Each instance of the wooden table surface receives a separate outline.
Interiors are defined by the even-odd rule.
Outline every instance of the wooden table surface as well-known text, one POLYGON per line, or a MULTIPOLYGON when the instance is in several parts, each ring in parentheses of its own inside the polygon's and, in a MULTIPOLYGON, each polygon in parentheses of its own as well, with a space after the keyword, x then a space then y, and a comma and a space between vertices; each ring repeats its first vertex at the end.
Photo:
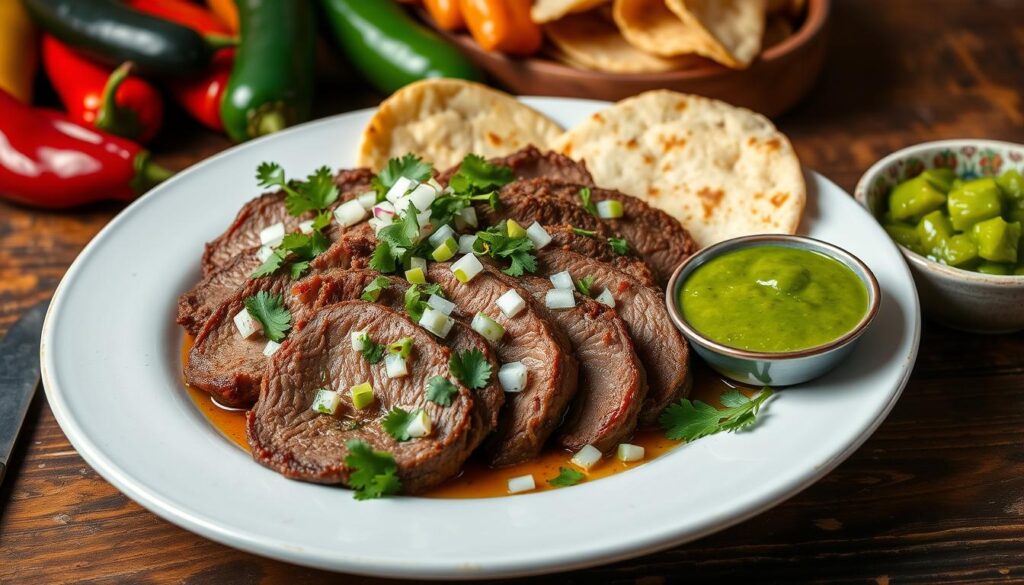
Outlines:
MULTIPOLYGON (((742 524, 700 541, 629 561, 544 579, 559 582, 631 582, 651 584, 677 579, 745 578, 750 581, 907 582, 1024 581, 1024 335, 982 336, 963 334, 926 322, 914 375, 891 415, 861 449, 827 477, 784 504, 742 524)), ((793 141, 802 161, 851 191, 861 173, 879 157, 902 146, 933 139, 975 136, 1024 142, 1024 1, 838 0, 833 14, 829 60, 819 84, 805 102, 777 122, 793 141)), ((372 582, 376 580, 335 575, 271 561, 216 544, 171 525, 132 502, 96 474, 71 448, 41 394, 30 410, 6 483, 0 489, 0 582, 50 582, 92 580, 103 582, 372 582)), ((73 214, 43 213, 0 203, 0 333, 26 308, 50 295, 75 255, 120 208, 103 205, 73 214)), ((200 129, 178 115, 153 148, 159 161, 178 170, 229 145, 223 140, 200 129)), ((375 104, 381 97, 337 75, 320 84, 319 115, 375 104)))

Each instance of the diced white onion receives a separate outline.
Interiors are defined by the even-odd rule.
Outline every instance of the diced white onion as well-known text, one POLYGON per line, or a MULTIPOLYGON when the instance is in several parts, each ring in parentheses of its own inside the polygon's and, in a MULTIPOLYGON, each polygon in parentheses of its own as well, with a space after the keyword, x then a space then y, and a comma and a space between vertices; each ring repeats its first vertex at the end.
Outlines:
POLYGON ((630 462, 642 460, 645 455, 645 451, 644 447, 632 444, 624 443, 618 445, 616 457, 621 461, 626 462, 630 462))
POLYGON ((409 196, 411 202, 419 211, 428 210, 430 206, 437 197, 437 191, 431 185, 421 183, 413 189, 409 196))
POLYGON ((536 486, 534 478, 532 474, 531 474, 510 478, 507 483, 508 489, 508 493, 512 494, 530 491, 536 489, 536 486))
POLYGON ((256 254, 257 257, 260 262, 266 262, 274 253, 274 249, 267 246, 261 246, 258 250, 256 254))
POLYGON ((449 225, 445 224, 436 230, 429 238, 429 243, 435 247, 439 246, 450 237, 455 237, 455 232, 449 225))
POLYGON ((454 322, 449 317, 439 310, 432 307, 428 307, 424 311, 422 316, 418 324, 435 335, 442 338, 446 337, 454 322))
POLYGON ((477 214, 474 207, 467 207, 460 210, 456 218, 467 226, 475 228, 479 226, 477 214))
POLYGON ((352 349, 356 351, 362 351, 366 346, 366 342, 368 339, 368 334, 364 331, 356 331, 350 333, 350 337, 352 349))
POLYGON ((375 235, 379 234, 380 230, 389 225, 393 223, 391 219, 383 219, 371 218, 368 223, 374 231, 375 235))
POLYGON ((510 318, 514 317, 518 314, 525 308, 526 304, 523 298, 519 295, 517 291, 513 289, 509 289, 496 300, 496 304, 501 311, 506 317, 510 318))
POLYGON ((377 202, 377 193, 374 191, 369 191, 359 194, 356 199, 364 208, 368 210, 372 208, 377 202))
POLYGON ((472 329, 481 335, 493 344, 498 343, 504 335, 505 331, 503 327, 493 319, 482 313, 477 313, 472 320, 471 325, 472 329))
POLYGON ((538 222, 534 222, 527 230, 527 236, 533 243, 536 249, 542 249, 550 243, 552 239, 549 233, 538 222))
POLYGON ((398 354, 390 353, 385 358, 385 366, 387 378, 398 378, 408 376, 407 361, 398 354))
POLYGON ((419 257, 410 257, 409 261, 410 265, 409 268, 410 270, 418 268, 425 272, 427 268, 427 263, 426 259, 419 257))
POLYGON ((588 470, 598 463, 602 457, 602 452, 590 444, 586 445, 571 458, 570 462, 575 465, 585 470, 588 470))
POLYGON ((427 413, 424 409, 420 409, 413 413, 413 416, 406 428, 406 430, 410 437, 419 438, 427 436, 431 433, 432 427, 432 421, 427 413))
POLYGON ((285 235, 285 228, 283 222, 279 222, 263 228, 259 234, 261 244, 272 248, 278 246, 282 241, 285 235))
POLYGON ((483 271, 483 266, 477 257, 472 254, 467 254, 452 264, 451 269, 456 278, 463 283, 467 283, 473 280, 479 273, 483 271))
POLYGON ((374 205, 372 209, 372 214, 374 218, 382 220, 387 219, 392 221, 396 212, 394 205, 387 201, 383 201, 374 205))
POLYGON ((621 218, 623 215, 623 206, 621 202, 616 200, 604 200, 597 203, 596 207, 599 217, 603 219, 612 219, 621 218))
POLYGON ((545 306, 550 309, 566 309, 575 307, 575 297, 572 290, 556 289, 549 289, 545 296, 545 306))
POLYGON ((396 214, 404 214, 408 208, 410 201, 409 197, 405 196, 399 198, 393 202, 396 214))
POLYGON ((436 180, 434 177, 430 177, 425 183, 433 188, 437 193, 441 193, 444 189, 436 180))
POLYGON ((575 288, 571 274, 567 271, 564 271, 554 274, 549 277, 551 282, 556 289, 569 290, 573 290, 575 288))
POLYGON ((314 220, 305 220, 298 225, 299 229, 301 233, 308 235, 313 232, 313 228, 314 220))
POLYGON ((513 393, 522 391, 526 387, 528 379, 528 371, 525 365, 519 361, 503 364, 498 371, 498 379, 504 391, 513 393))
POLYGON ((610 307, 614 308, 616 305, 616 301, 609 288, 605 288, 596 298, 595 300, 610 307))
POLYGON ((310 409, 320 413, 333 415, 336 411, 340 403, 340 397, 337 392, 319 388, 310 409))
POLYGON ((269 340, 264 348, 263 353, 265 356, 269 357, 275 354, 280 348, 281 344, 272 340, 269 340))
POLYGON ((253 334, 262 329, 261 324, 251 316, 247 309, 243 308, 240 312, 235 315, 233 319, 234 323, 242 338, 247 339, 253 334))
POLYGON ((385 195, 386 200, 389 201, 397 206, 397 201, 405 195, 409 190, 415 186, 415 182, 405 177, 399 177, 385 195))
POLYGON ((344 203, 334 210, 334 215, 339 224, 343 227, 348 227, 360 222, 367 217, 368 213, 366 209, 356 200, 351 200, 344 203))
POLYGON ((428 306, 432 307, 446 315, 450 315, 456 306, 454 303, 435 294, 431 294, 427 301, 428 306))
POLYGON ((420 227, 420 237, 428 233, 433 229, 433 225, 431 222, 431 215, 432 213, 430 209, 422 210, 417 214, 417 223, 420 227))
POLYGON ((459 253, 464 254, 473 254, 473 246, 477 239, 477 237, 474 233, 474 235, 461 235, 459 238, 459 253))

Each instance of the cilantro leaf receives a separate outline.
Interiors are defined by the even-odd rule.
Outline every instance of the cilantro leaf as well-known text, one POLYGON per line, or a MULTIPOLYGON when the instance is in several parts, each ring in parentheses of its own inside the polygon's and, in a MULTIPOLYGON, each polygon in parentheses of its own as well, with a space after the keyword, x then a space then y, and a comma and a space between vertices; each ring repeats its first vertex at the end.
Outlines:
POLYGON ((334 181, 329 167, 324 166, 319 168, 307 177, 306 182, 295 182, 293 190, 286 190, 286 207, 289 213, 294 216, 299 216, 308 211, 320 211, 328 207, 338 199, 339 191, 334 181))
POLYGON ((257 166, 257 183, 259 187, 267 188, 275 186, 283 188, 287 188, 286 178, 283 169, 278 163, 268 162, 263 162, 257 166))
POLYGON ((508 236, 507 222, 502 222, 496 226, 477 232, 477 238, 474 244, 474 251, 479 254, 485 254, 493 258, 507 260, 511 263, 503 272, 511 276, 521 276, 525 273, 533 273, 537 270, 536 258, 533 253, 534 247, 532 240, 525 236, 514 238, 508 236))
POLYGON ((617 237, 608 238, 608 243, 614 252, 620 255, 630 255, 631 251, 629 243, 625 238, 617 237))
POLYGON ((591 290, 593 284, 595 280, 594 276, 590 275, 587 275, 576 281, 575 285, 580 294, 587 297, 592 297, 591 290))
POLYGON ((493 368, 479 348, 462 352, 453 352, 450 359, 449 368, 451 374, 468 388, 477 389, 485 387, 489 382, 493 368))
POLYGON ((419 182, 425 181, 431 178, 433 174, 433 167, 414 154, 410 153, 402 157, 390 159, 384 169, 371 180, 371 187, 376 191, 378 201, 383 200, 387 193, 401 176, 419 182))
POLYGON ((691 441, 723 431, 732 432, 752 426, 756 421, 756 415, 761 406, 774 392, 766 387, 752 399, 735 390, 731 390, 723 394, 720 400, 726 407, 723 411, 703 402, 683 399, 665 409, 658 421, 666 431, 666 437, 670 439, 691 441))
POLYGON ((371 255, 369 263, 370 268, 382 273, 390 273, 395 271, 396 267, 396 259, 392 252, 390 244, 386 241, 380 241, 371 255))
POLYGON ((432 294, 444 298, 444 294, 439 284, 435 283, 429 283, 421 285, 411 285, 406 291, 404 297, 404 306, 407 313, 413 322, 418 323, 422 317, 423 313, 428 306, 427 299, 432 294))
POLYGON ((310 265, 309 261, 298 261, 290 264, 290 275, 293 280, 297 280, 308 270, 310 265))
POLYGON ((291 261, 290 272, 293 279, 300 277, 308 268, 310 261, 330 247, 330 240, 319 231, 315 231, 310 234, 292 233, 285 235, 281 243, 271 256, 255 271, 250 276, 256 278, 271 275, 281 268, 285 261, 291 261))
POLYGON ((581 228, 573 227, 575 226, 570 226, 573 233, 576 235, 594 238, 597 234, 597 230, 586 230, 581 228))
POLYGON ((591 191, 589 187, 582 187, 580 190, 579 195, 581 199, 581 206, 589 213, 594 216, 598 216, 598 212, 595 204, 593 203, 591 191))
POLYGON ((559 475, 547 481, 548 484, 555 487, 567 487, 575 485, 579 483, 585 479, 585 474, 577 470, 567 467, 559 467, 559 475))
POLYGON ((385 345, 374 342, 370 337, 369 334, 363 333, 359 338, 363 348, 359 350, 365 359, 371 364, 378 364, 383 358, 385 350, 385 345))
POLYGON ((261 324, 264 337, 275 342, 281 342, 287 334, 291 327, 292 316, 285 306, 282 295, 273 295, 265 291, 259 291, 253 296, 247 297, 244 301, 244 305, 248 313, 261 324))
POLYGON ((397 441, 402 442, 410 440, 412 437, 409 433, 408 428, 416 416, 420 413, 422 409, 417 409, 410 412, 396 406, 395 405, 381 421, 382 428, 397 441))
POLYGON ((385 495, 398 493, 401 489, 401 483, 397 476, 397 465, 392 455, 388 452, 372 450, 366 442, 359 440, 350 440, 346 445, 348 452, 344 460, 345 465, 351 469, 348 479, 348 486, 354 490, 354 497, 358 500, 365 500, 379 498, 385 495))
POLYGON ((365 287, 362 291, 360 297, 361 300, 369 302, 373 302, 377 301, 380 295, 381 291, 389 287, 390 283, 390 278, 383 276, 378 276, 365 287))
POLYGON ((449 380, 441 376, 434 376, 428 380, 426 392, 426 399, 431 402, 444 406, 450 406, 454 395, 458 393, 457 387, 449 380))
POLYGON ((281 266, 287 254, 286 250, 278 249, 267 258, 268 259, 249 276, 252 278, 258 278, 271 275, 277 271, 281 266))
POLYGON ((468 154, 460 164, 458 170, 450 179, 449 186, 457 193, 464 194, 468 193, 477 194, 493 191, 513 181, 515 175, 510 167, 490 163, 480 156, 475 154, 468 154))

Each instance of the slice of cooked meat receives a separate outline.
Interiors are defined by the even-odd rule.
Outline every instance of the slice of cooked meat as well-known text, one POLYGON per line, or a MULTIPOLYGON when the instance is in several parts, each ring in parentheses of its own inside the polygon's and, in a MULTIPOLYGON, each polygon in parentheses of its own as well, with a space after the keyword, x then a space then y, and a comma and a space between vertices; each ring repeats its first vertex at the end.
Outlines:
POLYGON ((531 459, 538 455, 547 439, 556 428, 576 391, 578 367, 566 335, 552 324, 551 317, 543 306, 535 302, 529 292, 512 280, 489 266, 468 283, 462 284, 452 275, 450 263, 433 263, 428 266, 428 279, 439 284, 446 295, 457 307, 452 314, 456 318, 469 321, 480 311, 504 326, 505 336, 492 347, 501 363, 521 361, 528 369, 528 381, 525 389, 517 393, 508 393, 496 430, 484 445, 492 465, 508 465, 531 459), (515 289, 528 306, 514 318, 507 318, 497 308, 495 300, 510 289, 515 289))
POLYGON ((364 440, 373 449, 393 455, 404 493, 418 493, 456 475, 473 449, 473 439, 479 435, 472 391, 453 380, 458 392, 446 407, 426 400, 427 381, 435 376, 449 377, 450 351, 429 333, 391 309, 372 303, 349 301, 323 308, 273 356, 260 398, 247 419, 248 440, 255 460, 291 478, 320 483, 348 483, 354 470, 345 464, 349 440, 364 440), (415 340, 408 362, 408 376, 388 379, 383 362, 372 364, 350 346, 350 332, 365 331, 377 342, 387 343, 409 336, 415 340), (382 418, 395 406, 411 412, 422 407, 431 419, 431 433, 425 437, 399 442, 382 428, 382 418), (319 387, 342 392, 340 405, 332 416, 310 409, 319 387), (375 403, 361 410, 355 409, 348 394, 349 387, 368 381, 374 389, 375 403))
POLYGON ((576 281, 589 275, 594 278, 593 291, 599 293, 606 288, 611 290, 616 302, 615 310, 624 321, 634 342, 637 354, 647 371, 648 392, 640 413, 640 426, 653 426, 662 410, 673 401, 688 393, 689 351, 687 343, 671 322, 662 294, 659 290, 640 284, 637 280, 607 264, 568 250, 545 248, 538 253, 539 272, 549 275, 567 270, 576 281))
POLYGON ((614 251, 607 238, 599 233, 592 235, 581 235, 572 225, 544 225, 545 229, 553 239, 549 246, 573 251, 608 263, 620 270, 632 276, 644 284, 650 286, 657 286, 657 282, 651 269, 645 262, 636 256, 619 254, 614 251))
MULTIPOLYGON (((647 391, 645 371, 635 352, 632 340, 623 321, 613 309, 577 294, 577 306, 570 309, 549 311, 570 340, 579 366, 578 390, 565 420, 556 432, 555 439, 558 445, 569 450, 576 451, 588 444, 607 452, 631 435, 636 428, 638 415, 647 391)), ((552 286, 549 280, 536 277, 523 277, 517 281, 541 303, 552 286)))
POLYGON ((240 253, 226 265, 205 276, 192 288, 179 298, 177 308, 177 322, 185 328, 188 333, 194 336, 198 334, 207 320, 217 307, 237 291, 261 264, 256 255, 259 248, 250 248, 240 253))
MULTIPOLYGON (((358 300, 366 286, 382 275, 372 270, 336 270, 312 274, 295 285, 293 291, 298 301, 307 305, 314 311, 333 304, 349 300, 358 300)), ((505 398, 495 374, 485 387, 474 390, 476 405, 474 413, 480 418, 480 424, 476 426, 481 434, 470 442, 474 448, 496 427, 500 410, 505 398)), ((456 322, 444 342, 451 350, 459 353, 478 349, 492 366, 492 370, 496 373, 499 366, 493 353, 485 339, 464 323, 456 322)), ((376 303, 386 306, 400 313, 405 310, 405 293, 410 285, 405 279, 389 276, 389 286, 381 290, 376 303)))
MULTIPOLYGON (((238 213, 235 219, 225 232, 207 244, 202 259, 202 269, 204 276, 230 263, 236 255, 250 248, 260 246, 259 232, 265 228, 280 222, 284 224, 286 233, 296 231, 301 222, 314 216, 311 211, 302 217, 295 217, 286 212, 284 192, 278 191, 264 194, 246 203, 238 213)), ((359 168, 350 170, 342 170, 335 176, 335 182, 339 188, 339 203, 352 198, 370 189, 370 182, 374 175, 369 169, 359 168)), ((337 223, 331 223, 332 228, 337 229, 337 223)))
POLYGON ((377 244, 376 237, 373 230, 367 222, 362 222, 344 230, 329 248, 311 261, 310 265, 313 270, 326 270, 334 268, 349 268, 355 259, 359 259, 361 264, 366 264, 377 244))
MULTIPOLYGON (((489 159, 489 162, 511 168, 516 179, 526 179, 544 177, 575 183, 593 185, 593 180, 584 163, 575 161, 559 153, 552 151, 541 152, 536 146, 531 145, 507 156, 489 159)), ((447 186, 449 179, 459 169, 457 165, 438 176, 438 181, 443 185, 447 186)))
MULTIPOLYGON (((617 200, 623 204, 623 216, 618 219, 603 220, 609 232, 625 237, 636 254, 650 265, 660 283, 666 283, 676 268, 696 250, 696 244, 684 227, 677 220, 666 213, 636 198, 617 191, 591 187, 591 201, 595 204, 605 200, 617 200)), ((521 181, 505 187, 500 195, 504 204, 505 191, 513 189, 520 193, 529 193, 539 197, 548 196, 578 205, 582 203, 580 196, 581 185, 567 182, 547 179, 535 179, 521 181)), ((569 223, 576 225, 575 221, 549 222, 541 223, 569 223)))
POLYGON ((221 404, 229 407, 248 408, 255 402, 269 360, 263 353, 267 340, 258 332, 247 338, 242 338, 233 320, 236 315, 244 309, 245 299, 262 291, 282 296, 285 305, 291 311, 293 327, 301 322, 307 314, 303 305, 297 302, 291 292, 292 281, 287 274, 249 280, 238 290, 215 309, 196 337, 184 373, 185 381, 190 385, 209 393, 221 404))
POLYGON ((543 225, 554 225, 563 224, 582 229, 594 231, 606 236, 612 235, 604 221, 589 213, 575 201, 550 196, 542 179, 517 181, 504 186, 499 192, 500 207, 495 210, 486 203, 479 203, 475 206, 479 217, 487 225, 492 225, 506 219, 513 219, 525 227, 536 221, 543 225))

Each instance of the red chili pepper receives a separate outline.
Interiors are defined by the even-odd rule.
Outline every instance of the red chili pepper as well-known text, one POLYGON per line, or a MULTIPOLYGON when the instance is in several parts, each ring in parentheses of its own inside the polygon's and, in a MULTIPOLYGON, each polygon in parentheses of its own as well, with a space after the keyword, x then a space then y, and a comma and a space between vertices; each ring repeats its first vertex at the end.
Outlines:
POLYGON ((151 140, 160 128, 164 109, 162 97, 157 89, 141 78, 128 75, 131 67, 123 65, 112 72, 104 66, 96 63, 79 54, 50 35, 45 35, 42 44, 43 64, 50 80, 65 106, 71 118, 113 134, 145 143, 151 140))
POLYGON ((20 102, 8 93, 0 89, 0 175, 0 197, 31 206, 60 209, 108 199, 128 201, 169 177, 171 173, 151 161, 149 153, 136 143, 95 129, 56 111, 33 108, 20 102))
MULTIPOLYGON (((176 101, 196 119, 213 130, 222 131, 223 125, 220 115, 220 107, 233 65, 235 49, 226 47, 215 54, 208 70, 204 75, 174 80, 170 83, 169 87, 176 101)), ((204 35, 214 35, 231 36, 235 33, 214 14, 194 4, 180 0, 129 0, 128 4, 138 10, 193 29, 204 35)))

